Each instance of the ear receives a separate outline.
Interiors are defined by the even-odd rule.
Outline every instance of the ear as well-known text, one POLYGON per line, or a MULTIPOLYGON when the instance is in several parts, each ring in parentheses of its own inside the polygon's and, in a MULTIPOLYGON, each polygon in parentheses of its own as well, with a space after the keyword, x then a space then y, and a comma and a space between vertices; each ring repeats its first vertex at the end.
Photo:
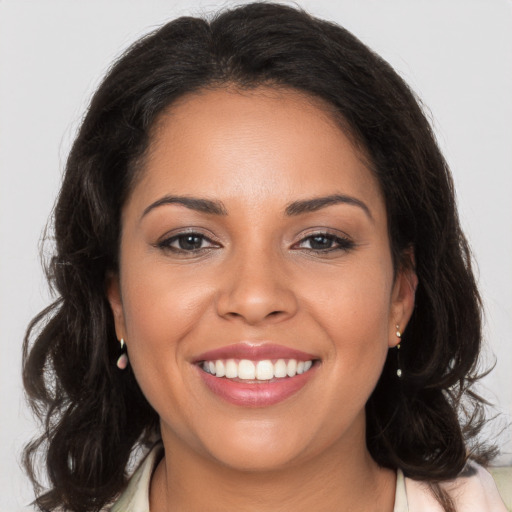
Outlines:
POLYGON ((400 338, 396 335, 397 329, 402 333, 404 332, 413 312, 415 303, 415 294, 418 283, 418 280, 415 269, 415 261, 413 249, 411 247, 404 255, 403 262, 395 277, 392 293, 388 333, 388 347, 394 347, 400 343, 400 338))
POLYGON ((106 292, 109 303, 113 313, 116 333, 118 340, 122 339, 126 339, 126 330, 124 318, 124 312, 122 302, 119 278, 118 273, 109 273, 106 280, 106 292))

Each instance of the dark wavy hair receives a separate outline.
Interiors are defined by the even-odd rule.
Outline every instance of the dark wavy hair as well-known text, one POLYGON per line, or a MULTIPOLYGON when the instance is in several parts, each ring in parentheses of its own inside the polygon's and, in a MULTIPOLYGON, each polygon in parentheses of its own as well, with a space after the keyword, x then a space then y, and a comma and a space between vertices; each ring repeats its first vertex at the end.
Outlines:
MULTIPOLYGON (((105 294, 106 277, 117 270, 120 232, 120 211, 140 172, 156 118, 173 102, 187 93, 210 87, 254 88, 261 85, 290 88, 321 99, 367 157, 383 192, 387 209, 390 243, 395 269, 414 264, 419 281, 415 309, 401 343, 402 379, 396 377, 396 350, 390 350, 381 378, 367 404, 367 445, 375 461, 383 467, 401 468, 407 476, 435 484, 459 475, 470 456, 484 463, 490 452, 475 441, 483 420, 483 401, 469 389, 477 378, 477 362, 481 341, 481 303, 471 267, 470 252, 458 220, 451 176, 418 100, 389 64, 340 26, 313 17, 299 9, 272 3, 255 3, 224 11, 209 20, 190 17, 177 18, 136 42, 114 64, 93 97, 67 161, 63 183, 54 211, 55 252, 47 268, 47 276, 58 298, 30 322, 24 344, 24 384, 31 404, 44 424, 43 434, 25 448, 25 465, 39 495, 35 502, 41 510, 98 511, 115 497, 126 483, 127 466, 133 451, 158 434, 158 416, 142 395, 131 369, 119 373, 115 365, 118 349, 111 310, 105 294), (43 452, 50 489, 42 490, 35 470, 38 453, 43 452), (414 249, 414 262, 406 256, 414 249)), ((446 510, 453 509, 448 496, 440 496, 446 510)))

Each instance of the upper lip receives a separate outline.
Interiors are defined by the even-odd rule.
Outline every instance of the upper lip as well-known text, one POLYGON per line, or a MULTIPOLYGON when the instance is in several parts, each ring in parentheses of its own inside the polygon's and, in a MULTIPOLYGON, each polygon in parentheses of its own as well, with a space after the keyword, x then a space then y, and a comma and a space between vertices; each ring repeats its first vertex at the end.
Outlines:
POLYGON ((245 359, 252 360, 275 359, 295 359, 299 361, 305 361, 319 359, 314 355, 292 348, 272 343, 256 344, 245 342, 238 343, 222 347, 205 352, 193 359, 195 363, 202 361, 210 361, 222 359, 245 359))

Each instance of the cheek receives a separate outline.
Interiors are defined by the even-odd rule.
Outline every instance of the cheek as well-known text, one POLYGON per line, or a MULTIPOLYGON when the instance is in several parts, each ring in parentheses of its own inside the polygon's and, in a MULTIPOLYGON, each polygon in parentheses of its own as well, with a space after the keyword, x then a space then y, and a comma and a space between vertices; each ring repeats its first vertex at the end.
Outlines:
POLYGON ((161 343, 167 346, 176 342, 194 327, 198 317, 203 313, 205 306, 205 297, 211 293, 198 279, 165 265, 157 265, 152 261, 142 258, 137 261, 128 261, 126 266, 127 272, 121 274, 121 283, 123 295, 123 307, 127 331, 131 338, 130 343, 157 345, 161 343))
POLYGON ((156 265, 142 254, 123 261, 121 276, 121 285, 123 300, 124 321, 126 328, 126 340, 130 363, 145 395, 154 406, 158 389, 165 387, 171 395, 178 385, 185 367, 188 334, 196 329, 200 318, 204 316, 211 290, 195 280, 184 276, 165 265, 156 265))
POLYGON ((333 339, 343 339, 352 338, 355 343, 360 344, 362 338, 366 337, 369 343, 383 336, 387 342, 387 330, 389 317, 391 309, 391 294, 393 275, 391 263, 387 261, 374 261, 361 261, 362 264, 334 270, 324 276, 316 275, 314 279, 308 278, 302 280, 300 286, 303 290, 307 308, 323 323, 333 339))
MULTIPOLYGON (((171 278, 173 273, 149 266, 140 265, 138 271, 129 273, 122 282, 124 301, 123 306, 125 317, 129 363, 133 370, 137 381, 145 397, 160 416, 173 423, 176 430, 190 423, 189 416, 194 412, 189 409, 188 402, 190 395, 187 384, 191 369, 187 361, 188 335, 197 328, 199 318, 204 314, 206 288, 197 286, 193 282, 183 283, 171 278)), ((182 436, 188 435, 186 427, 182 436)))
POLYGON ((326 364, 332 364, 336 369, 333 375, 337 382, 331 388, 333 392, 350 396, 360 396, 360 401, 366 401, 379 377, 388 352, 388 337, 391 308, 391 291, 393 275, 391 263, 386 261, 370 262, 358 269, 352 267, 350 272, 340 272, 337 276, 324 281, 325 286, 310 293, 310 300, 307 305, 311 313, 330 341, 330 350, 326 358, 326 364))
POLYGON ((348 345, 346 352, 354 356, 354 361, 360 369, 379 376, 388 348, 388 329, 391 304, 391 282, 386 272, 368 272, 368 279, 354 279, 350 291, 351 298, 343 297, 342 300, 346 307, 341 307, 339 317, 344 326, 345 334, 343 338, 348 345))

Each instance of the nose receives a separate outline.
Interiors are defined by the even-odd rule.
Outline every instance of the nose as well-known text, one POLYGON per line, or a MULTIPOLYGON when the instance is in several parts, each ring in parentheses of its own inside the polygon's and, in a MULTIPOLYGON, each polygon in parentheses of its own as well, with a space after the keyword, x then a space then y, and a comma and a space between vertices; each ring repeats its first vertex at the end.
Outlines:
POLYGON ((250 325, 257 325, 263 323, 277 323, 290 318, 296 314, 298 306, 296 295, 293 291, 293 285, 280 256, 276 254, 272 255, 260 250, 242 254, 233 257, 230 262, 226 262, 226 267, 220 279, 222 283, 217 296, 217 311, 219 315, 227 319, 239 319, 250 325))

